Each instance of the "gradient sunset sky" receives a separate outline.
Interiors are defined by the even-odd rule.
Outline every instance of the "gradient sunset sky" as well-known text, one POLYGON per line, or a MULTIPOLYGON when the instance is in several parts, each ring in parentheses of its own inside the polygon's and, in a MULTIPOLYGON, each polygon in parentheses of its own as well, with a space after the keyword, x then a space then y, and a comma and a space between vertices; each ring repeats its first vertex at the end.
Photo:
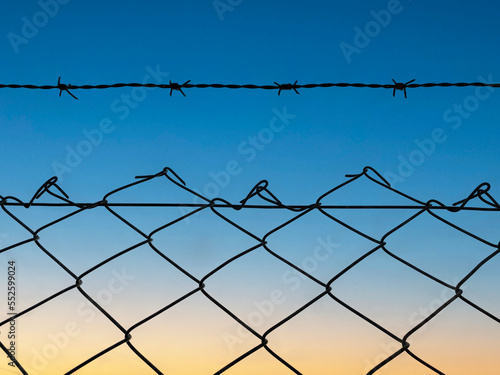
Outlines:
MULTIPOLYGON (((317 198, 370 165, 395 188, 425 203, 433 198, 448 205, 467 197, 480 183, 491 183, 490 195, 500 200, 498 88, 408 88, 406 100, 402 91, 365 88, 318 88, 295 91, 195 88, 179 91, 125 88, 72 91, 78 100, 56 90, 0 89, 1 178, 0 194, 28 202, 41 185, 55 175, 59 185, 75 202, 98 202, 111 190, 136 181, 135 176, 156 174, 169 166, 191 189, 209 199, 223 198, 232 203, 239 203, 261 179, 269 180, 269 189, 285 204, 313 204, 317 198)), ((0 84, 54 85, 60 82, 77 85, 127 82, 248 84, 350 82, 389 84, 396 82, 500 82, 498 4, 488 1, 458 3, 454 1, 264 1, 260 0, 120 1, 44 0, 2 3, 0 17, 2 62, 0 84)), ((220 213, 255 235, 256 239, 225 221, 208 208, 153 234, 153 245, 192 275, 191 279, 155 253, 142 236, 101 206, 77 214, 39 231, 39 243, 68 268, 67 273, 32 241, 0 253, 0 323, 7 319, 7 266, 14 259, 17 267, 17 313, 75 283, 75 278, 113 255, 133 245, 141 245, 83 277, 81 288, 127 329, 196 288, 199 280, 230 257, 259 244, 259 238, 298 214, 284 210, 220 209, 220 213)), ((132 331, 132 345, 164 374, 213 374, 261 342, 204 295, 198 292, 132 331)), ((267 336, 269 348, 303 374, 365 374, 402 345, 326 295, 267 336)), ((30 375, 62 375, 104 349, 124 339, 124 335, 75 288, 16 319, 16 355, 30 375)), ((376 245, 383 235, 419 211, 331 210, 329 214, 370 236, 361 236, 315 210, 266 237, 267 247, 324 283, 376 245)), ((453 296, 455 292, 400 263, 379 249, 332 284, 332 294, 400 338, 453 296)), ((205 291, 261 335, 326 289, 306 278, 260 246, 205 280, 205 291)), ((385 239, 386 249, 454 287, 498 246, 499 212, 437 212, 439 216, 469 231, 482 240, 463 234, 425 212, 385 239)), ((446 374, 497 374, 499 366, 500 323, 458 299, 409 338, 411 352, 446 374)), ((108 202, 202 203, 199 199, 161 176, 110 196, 108 202)), ((500 319, 500 260, 496 256, 462 286, 464 296, 500 319)), ((323 198, 323 204, 415 204, 363 177, 323 198)), ((125 343, 79 370, 75 374, 155 374, 125 343)), ((114 211, 147 234, 193 209, 118 207, 114 211)), ((232 375, 294 373, 263 348, 223 372, 232 375)), ((65 207, 8 207, 32 231, 78 209, 65 207)), ((0 250, 34 236, 0 210, 0 250)), ((404 352, 375 374, 436 374, 404 352)), ((2 353, 0 374, 20 374, 2 353)), ((0 326, 0 341, 8 346, 8 323, 0 326)), ((57 202, 46 194, 40 202, 57 202)), ((487 206, 475 198, 469 205, 487 206)), ((256 196, 250 203, 265 203, 256 196)))

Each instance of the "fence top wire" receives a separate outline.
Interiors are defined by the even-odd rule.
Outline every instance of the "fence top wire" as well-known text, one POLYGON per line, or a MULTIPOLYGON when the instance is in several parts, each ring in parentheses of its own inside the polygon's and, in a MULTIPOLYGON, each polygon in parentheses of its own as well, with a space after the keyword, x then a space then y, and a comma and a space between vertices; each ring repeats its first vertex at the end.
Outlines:
POLYGON ((396 90, 403 91, 405 98, 407 97, 406 89, 411 88, 450 87, 466 87, 470 86, 481 87, 500 87, 500 83, 474 82, 461 82, 451 83, 447 82, 435 83, 413 83, 415 79, 405 82, 397 82, 392 78, 393 83, 386 84, 350 83, 318 83, 298 84, 296 80, 294 83, 279 83, 275 82, 271 85, 243 84, 223 84, 219 83, 205 84, 201 83, 195 84, 189 80, 181 84, 169 81, 169 84, 139 83, 123 83, 88 85, 74 85, 61 83, 61 77, 59 77, 56 85, 11 84, 0 84, 0 88, 25 89, 59 90, 59 97, 64 90, 75 99, 79 99, 69 90, 86 89, 103 89, 129 87, 140 87, 169 89, 171 97, 173 91, 177 91, 186 96, 183 89, 202 88, 249 89, 277 90, 280 96, 281 91, 292 90, 299 95, 299 89, 325 88, 338 87, 343 88, 347 87, 362 88, 377 88, 392 89, 394 97, 396 90))
POLYGON ((500 211, 500 205, 490 193, 491 185, 487 182, 479 184, 467 197, 449 205, 432 198, 425 202, 410 196, 392 187, 384 177, 372 167, 366 166, 361 173, 345 175, 349 180, 331 189, 319 197, 315 203, 306 205, 302 204, 283 204, 268 188, 268 180, 262 180, 252 188, 245 198, 237 204, 231 203, 224 199, 220 198, 209 199, 186 187, 186 184, 171 168, 167 167, 157 174, 136 176, 137 182, 118 188, 104 196, 103 200, 96 202, 75 202, 69 199, 69 195, 57 184, 58 178, 55 176, 50 178, 39 187, 30 200, 26 202, 14 196, 0 196, 0 206, 23 206, 27 208, 32 206, 47 207, 76 207, 84 209, 100 206, 115 207, 190 207, 194 208, 205 207, 241 209, 242 208, 267 209, 286 209, 294 211, 302 211, 320 207, 324 209, 414 209, 426 208, 436 210, 446 210, 452 212, 457 212, 462 210, 477 211, 500 211), (413 202, 415 204, 399 205, 342 205, 322 204, 321 200, 333 192, 357 179, 363 175, 373 182, 388 189, 413 202), (205 203, 157 202, 108 202, 107 198, 117 192, 132 186, 164 175, 170 181, 206 202, 205 203), (46 193, 56 198, 60 202, 36 202, 46 193), (253 196, 258 196, 268 203, 262 204, 251 204, 247 203, 253 196), (476 198, 487 205, 485 206, 467 206, 468 202, 476 198))
MULTIPOLYGON (((465 297, 461 286, 489 261, 500 254, 500 243, 490 242, 448 221, 433 211, 439 209, 455 212, 474 207, 466 207, 470 202, 479 200, 491 210, 500 211, 500 206, 489 192, 491 186, 487 183, 480 184, 466 197, 448 206, 437 200, 422 201, 395 189, 373 168, 365 167, 361 173, 345 175, 349 179, 329 190, 310 205, 292 206, 283 203, 269 190, 267 181, 263 180, 256 184, 237 205, 220 198, 209 199, 187 187, 184 181, 171 168, 165 168, 157 174, 137 176, 137 180, 107 193, 99 202, 82 204, 73 202, 68 195, 57 183, 57 177, 50 178, 38 189, 27 203, 13 196, 0 196, 0 206, 3 211, 30 233, 31 237, 1 249, 0 254, 32 242, 75 280, 74 284, 67 286, 50 296, 0 322, 1 327, 65 293, 75 289, 94 306, 123 334, 124 338, 92 356, 66 373, 72 374, 93 361, 124 344, 158 375, 164 373, 134 346, 132 331, 195 294, 200 293, 261 342, 216 372, 219 375, 262 348, 296 375, 302 373, 271 348, 272 340, 267 338, 270 334, 323 298, 331 299, 400 344, 401 348, 390 354, 366 374, 372 374, 404 352, 436 374, 444 373, 410 350, 409 337, 420 329, 455 301, 459 299, 500 325, 500 318, 465 297), (401 337, 391 331, 336 296, 332 290, 333 283, 351 269, 375 252, 381 252, 453 292, 451 297, 401 337), (257 332, 206 290, 207 280, 219 271, 241 257, 260 249, 323 288, 323 291, 262 333, 257 332), (85 279, 98 268, 143 245, 147 246, 195 283, 194 289, 127 328, 114 317, 85 291, 85 279), (347 229, 371 241, 373 247, 325 282, 273 251, 267 241, 268 237, 312 211, 316 211, 347 229), (425 212, 462 233, 492 248, 492 252, 479 262, 455 285, 450 284, 400 257, 386 247, 386 239, 425 212), (42 245, 44 230, 74 215, 100 206, 104 208, 117 219, 142 236, 143 240, 101 261, 79 275, 75 274, 58 258, 42 245), (256 240, 257 244, 232 256, 199 279, 170 258, 152 241, 156 233, 203 210, 208 210, 240 231, 256 240), (322 199, 360 178, 365 178, 413 202, 411 206, 383 206, 388 209, 414 208, 418 211, 379 238, 373 238, 339 219, 322 204, 322 199), (196 209, 157 228, 148 234, 143 232, 114 210, 108 198, 121 191, 159 177, 165 177, 173 184, 205 202, 196 209), (293 217, 275 227, 260 238, 227 217, 218 208, 230 208, 236 210, 252 207, 247 203, 256 196, 266 202, 265 207, 274 207, 294 212, 293 217), (27 208, 37 205, 35 201, 47 195, 57 198, 63 206, 76 206, 77 210, 35 229, 31 228, 9 210, 9 206, 23 206, 27 208)), ((1 340, 0 347, 23 374, 29 374, 14 355, 1 340)), ((138 203, 133 206, 145 206, 148 204, 138 203)), ((192 206, 187 203, 180 206, 192 206)), ((366 208, 371 206, 356 206, 366 208)))

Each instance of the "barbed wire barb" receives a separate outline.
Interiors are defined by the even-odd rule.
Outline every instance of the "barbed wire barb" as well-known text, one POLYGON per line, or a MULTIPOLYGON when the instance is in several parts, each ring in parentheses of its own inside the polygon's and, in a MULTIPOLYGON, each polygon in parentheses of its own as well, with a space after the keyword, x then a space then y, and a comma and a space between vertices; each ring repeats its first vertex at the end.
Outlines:
POLYGON ((79 99, 68 90, 73 87, 70 85, 72 84, 65 85, 67 84, 63 84, 60 82, 61 78, 60 76, 58 79, 58 81, 57 88, 60 90, 59 95, 60 98, 63 91, 65 91, 75 99, 77 100, 79 99))
POLYGON ((397 82, 393 79, 391 80, 394 82, 393 91, 393 97, 395 97, 395 91, 398 90, 404 91, 404 95, 406 99, 407 98, 407 94, 406 89, 410 83, 414 82, 416 80, 414 79, 409 81, 405 83, 397 82))
POLYGON ((190 82, 192 81, 190 80, 189 80, 184 83, 185 84, 180 85, 177 83, 173 83, 170 81, 169 80, 170 90, 170 96, 172 96, 173 89, 174 90, 178 91, 185 97, 186 97, 185 93, 182 90, 183 87, 190 82))
POLYGON ((297 81, 296 80, 294 84, 289 83, 285 84, 280 84, 276 82, 274 82, 278 87, 279 91, 278 92, 278 96, 280 96, 281 91, 284 90, 294 90, 298 95, 299 93, 297 90, 297 81))

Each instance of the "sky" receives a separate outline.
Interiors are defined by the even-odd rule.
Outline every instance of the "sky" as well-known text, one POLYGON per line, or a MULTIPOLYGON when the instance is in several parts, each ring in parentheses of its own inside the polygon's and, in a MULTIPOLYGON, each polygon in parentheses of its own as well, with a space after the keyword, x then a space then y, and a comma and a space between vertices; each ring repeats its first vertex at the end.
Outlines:
MULTIPOLYGON (((463 87, 409 88, 407 92, 367 88, 317 88, 294 91, 200 88, 177 91, 125 87, 102 90, 70 90, 79 100, 57 90, 0 89, 0 197, 13 196, 25 202, 52 176, 74 202, 97 202, 113 190, 170 167, 197 194, 238 204, 260 180, 268 180, 268 189, 286 204, 313 204, 322 195, 370 166, 369 175, 380 182, 380 175, 396 189, 423 202, 435 199, 447 205, 465 198, 479 185, 488 181, 492 198, 500 197, 498 103, 498 88, 463 87)), ((42 0, 2 3, 0 15, 1 84, 56 85, 59 77, 64 84, 175 83, 271 84, 340 82, 389 84, 395 82, 500 82, 498 39, 498 5, 490 1, 465 2, 416 0, 352 1, 265 1, 257 0, 121 1, 42 0)), ((316 210, 294 220, 298 213, 279 210, 219 210, 255 236, 251 236, 208 209, 154 232, 154 245, 191 274, 192 280, 154 252, 142 235, 103 207, 78 212, 65 220, 42 227, 77 210, 69 207, 4 207, 34 231, 40 228, 38 243, 59 259, 71 273, 59 266, 33 242, 3 250, 33 236, 3 210, 0 214, 0 287, 0 323, 7 319, 8 260, 17 265, 18 312, 75 283, 75 278, 116 253, 136 244, 141 245, 83 277, 82 289, 98 301, 126 329, 198 287, 196 281, 233 256, 266 238, 268 248, 325 283, 385 238, 387 250, 454 286, 494 250, 499 241, 497 212, 438 212, 439 216, 466 229, 485 241, 461 233, 425 211, 395 233, 388 233, 419 210, 333 210, 329 214, 370 236, 363 237, 316 210), (285 228, 272 231, 287 220, 293 220, 285 228)), ((213 374, 261 342, 199 291, 132 332, 132 344, 165 374, 213 374)), ((364 374, 402 346, 327 295, 268 335, 269 347, 303 374, 364 374)), ((63 374, 124 337, 122 333, 75 288, 16 319, 16 352, 29 374, 63 374)), ((378 250, 331 284, 333 294, 401 338, 452 296, 453 292, 378 250)), ((326 290, 260 247, 206 279, 206 291, 260 334, 326 290)), ((412 351, 446 374, 494 374, 500 363, 492 348, 499 345, 499 324, 458 299, 410 337, 412 351)), ((110 202, 202 203, 201 199, 160 176, 107 197, 110 202)), ((324 204, 414 204, 363 176, 322 199, 324 204)), ((498 259, 494 258, 463 285, 464 295, 495 316, 500 317, 498 259)), ((74 373, 78 374, 155 374, 125 343, 74 373)), ((147 235, 193 209, 118 207, 113 210, 147 235)), ((294 373, 262 348, 227 370, 226 374, 294 373)), ((436 374, 404 353, 376 372, 382 374, 436 374)), ((3 355, 1 373, 20 374, 3 355)), ((0 341, 7 346, 8 324, 1 324, 0 341)), ((44 194, 40 202, 58 201, 44 194)), ((486 206, 476 199, 468 205, 486 206)), ((255 196, 252 203, 266 203, 255 196)))

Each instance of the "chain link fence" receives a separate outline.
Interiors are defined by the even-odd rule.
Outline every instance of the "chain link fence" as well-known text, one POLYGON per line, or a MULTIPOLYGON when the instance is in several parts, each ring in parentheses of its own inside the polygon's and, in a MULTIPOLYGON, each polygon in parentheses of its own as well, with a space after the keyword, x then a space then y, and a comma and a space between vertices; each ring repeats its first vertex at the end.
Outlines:
MULTIPOLYGON (((388 340, 383 353, 367 361, 366 374, 381 373, 404 356, 425 373, 447 373, 435 360, 415 351, 423 331, 440 316, 444 316, 459 304, 465 304, 488 321, 493 333, 500 321, 494 295, 485 297, 493 301, 488 307, 480 306, 474 294, 468 295, 466 288, 471 280, 477 278, 500 253, 498 233, 493 224, 500 210, 500 206, 489 192, 489 184, 483 183, 464 199, 449 206, 435 199, 423 201, 395 189, 373 168, 367 166, 360 174, 346 175, 347 180, 319 197, 314 203, 306 205, 286 205, 270 190, 265 179, 255 185, 244 199, 235 205, 221 198, 210 199, 189 188, 175 172, 167 168, 154 175, 137 176, 136 181, 107 193, 102 199, 93 203, 74 202, 57 183, 57 178, 49 179, 27 203, 13 196, 0 196, 3 213, 0 231, 0 253, 10 262, 9 275, 0 282, 21 291, 6 308, 8 313, 0 323, 0 346, 6 356, 6 373, 42 374, 50 362, 63 361, 68 367, 60 373, 97 373, 95 364, 114 353, 136 357, 143 367, 141 373, 170 374, 175 373, 173 363, 160 360, 148 350, 152 345, 161 352, 167 343, 197 345, 194 330, 201 326, 210 328, 210 321, 191 322, 191 332, 174 327, 197 311, 196 301, 225 320, 225 333, 212 339, 225 341, 231 360, 204 373, 233 373, 236 366, 245 373, 264 373, 260 370, 243 369, 248 359, 267 353, 277 366, 273 373, 346 373, 332 365, 322 372, 310 372, 291 348, 280 350, 284 340, 278 334, 297 328, 294 323, 321 307, 327 303, 366 327, 388 340), (346 281, 358 268, 362 274, 375 258, 382 259, 383 263, 401 266, 409 280, 418 276, 428 285, 441 288, 440 298, 424 312, 413 315, 411 328, 398 333, 388 317, 371 313, 364 306, 347 297, 351 291, 346 281), (64 303, 52 304, 76 297, 86 303, 79 308, 90 322, 100 322, 107 327, 104 333, 118 338, 101 349, 85 348, 86 360, 78 360, 60 348, 81 330, 76 324, 66 324, 62 334, 51 334, 52 341, 59 344, 59 353, 47 349, 42 353, 23 349, 32 328, 54 326, 64 312, 64 303), (141 301, 120 301, 120 310, 107 303, 131 283, 135 276, 119 269, 123 258, 141 268, 140 258, 128 258, 140 253, 144 256, 155 256, 154 264, 164 279, 156 281, 153 269, 145 269, 144 273, 151 273, 154 296, 158 296, 153 312, 142 315, 141 301), (281 280, 288 282, 292 290, 300 289, 301 300, 286 300, 281 289, 273 289, 265 300, 254 302, 254 311, 245 318, 239 305, 249 306, 245 290, 237 289, 231 304, 212 284, 231 290, 248 267, 256 285, 265 281, 272 264, 281 266, 281 280), (88 266, 90 255, 99 244, 93 243, 90 233, 77 241, 69 223, 76 218, 98 210, 104 212, 111 225, 103 224, 103 231, 116 238, 114 247, 99 253, 101 259, 88 266), (40 263, 32 280, 69 280, 65 285, 55 281, 50 293, 36 292, 37 300, 24 307, 21 301, 30 291, 24 289, 16 273, 30 266, 15 264, 24 253, 35 254, 40 263), (348 191, 355 181, 362 181, 399 200, 402 204, 334 204, 329 201, 341 191, 348 191), (337 228, 318 239, 311 256, 307 258, 280 245, 279 234, 293 235, 296 247, 306 247, 300 227, 304 219, 314 216, 321 224, 337 228), (412 253, 402 249, 428 236, 409 235, 404 231, 425 217, 435 228, 444 228, 458 237, 430 253, 424 244, 412 253), (168 202, 134 202, 134 189, 153 182, 167 185, 182 195, 167 196, 168 202), (447 281, 438 268, 453 262, 455 248, 464 240, 476 256, 463 259, 465 272, 453 282, 447 281), (151 333, 162 328, 152 324, 170 312, 180 319, 148 346, 135 341, 135 333, 143 329, 151 333), (321 262, 342 249, 348 237, 364 242, 341 263, 322 265, 321 275, 316 272, 321 262), (205 213, 208 221, 220 223, 230 232, 214 230, 204 233, 201 240, 194 238, 200 227, 191 221, 205 213), (481 235, 467 215, 471 213, 487 215, 492 227, 489 235, 481 235), (214 239, 228 237, 231 250, 211 253, 203 248, 214 239), (188 239, 198 258, 196 269, 190 269, 185 259, 193 255, 182 246, 188 239), (13 224, 23 233, 24 239, 12 241, 6 223, 13 224), (49 239, 51 231, 59 231, 60 237, 73 244, 69 248, 49 239), (16 324, 22 334, 17 342, 9 339, 7 333, 16 324), (112 267, 112 277, 103 284, 101 271, 112 267), (363 225, 353 224, 349 217, 360 212, 363 225), (275 314, 279 307, 289 303, 294 306, 284 314, 275 314), (30 322, 29 318, 44 310, 43 321, 30 322), (379 236, 373 235, 372 227, 381 228, 390 224, 379 236), (398 218, 395 225, 385 214, 396 212, 398 218), (130 202, 115 202, 114 197, 129 196, 130 202), (251 220, 264 224, 265 230, 256 230, 251 220), (189 304, 189 313, 179 313, 178 307, 189 304), (405 233, 400 242, 389 243, 399 233, 405 233), (178 225, 185 225, 192 238, 183 234, 178 225), (184 281, 173 281, 167 276, 174 273, 184 281), (429 262, 421 262, 426 253, 431 255, 429 262), (463 215, 465 219, 459 225, 455 219, 463 215), (172 202, 181 196, 187 197, 185 201, 172 202), (144 225, 137 224, 137 217, 143 218, 144 225), (37 368, 32 357, 39 355, 37 368), (118 311, 127 311, 128 319, 118 311), (32 211, 33 217, 22 216, 32 211)), ((475 343, 487 349, 496 344, 494 335, 492 341, 475 343)), ((384 301, 373 296, 372 305, 378 308, 384 301)), ((498 282, 488 278, 492 291, 498 290, 498 282)), ((407 280, 393 280, 392 284, 404 286, 407 280)), ((108 368, 104 373, 125 373, 108 368)), ((437 242, 428 231, 429 242, 437 242)), ((338 317, 333 314, 329 318, 333 323, 338 317)), ((342 342, 342 337, 334 337, 333 341, 342 342)), ((410 299, 419 297, 408 291, 410 299)), ((358 197, 360 201, 368 199, 367 195, 358 197)), ((380 286, 373 279, 374 289, 380 286)), ((200 359, 191 358, 193 365, 200 359)), ((196 373, 186 368, 184 373, 196 373)), ((438 235, 445 230, 435 229, 438 235)))

